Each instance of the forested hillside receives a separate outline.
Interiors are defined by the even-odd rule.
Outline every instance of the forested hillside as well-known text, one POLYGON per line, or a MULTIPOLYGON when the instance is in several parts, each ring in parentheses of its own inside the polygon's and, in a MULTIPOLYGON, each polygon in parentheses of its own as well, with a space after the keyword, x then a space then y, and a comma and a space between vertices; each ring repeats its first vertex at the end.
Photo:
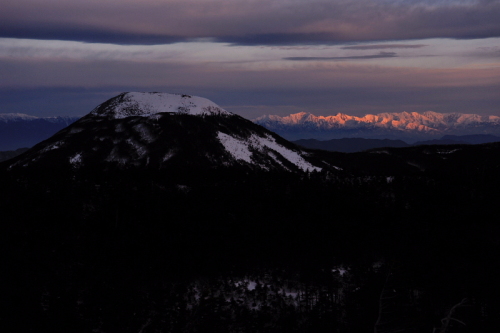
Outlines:
POLYGON ((16 317, 17 331, 78 332, 97 330, 105 332, 154 331, 177 332, 331 332, 356 332, 376 329, 380 332, 428 332, 435 328, 450 332, 490 331, 498 325, 499 296, 495 287, 500 266, 491 254, 498 252, 499 238, 496 210, 499 182, 499 144, 474 146, 436 146, 394 149, 354 154, 311 152, 344 170, 337 172, 270 172, 231 167, 206 170, 182 167, 154 172, 136 168, 101 171, 89 169, 14 170, 2 172, 3 252, 6 271, 10 272, 2 288, 9 301, 2 323, 9 323, 16 317), (455 321, 446 328, 441 320, 449 315, 467 325, 455 321))

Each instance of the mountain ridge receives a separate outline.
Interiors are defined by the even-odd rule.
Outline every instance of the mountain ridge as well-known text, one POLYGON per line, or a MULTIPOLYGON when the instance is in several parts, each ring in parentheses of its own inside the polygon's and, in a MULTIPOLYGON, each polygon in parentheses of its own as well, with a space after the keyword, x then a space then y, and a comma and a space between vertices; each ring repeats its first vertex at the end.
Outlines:
POLYGON ((0 114, 0 151, 7 151, 14 150, 25 147, 30 147, 47 138, 76 121, 81 117, 62 116, 52 117, 39 117, 18 113, 6 113, 4 114, 0 114))
POLYGON ((397 139, 413 141, 436 139, 444 135, 485 134, 500 134, 500 116, 483 116, 475 114, 447 113, 439 113, 431 111, 427 111, 422 113, 412 112, 368 114, 362 117, 352 116, 340 113, 330 116, 316 116, 310 113, 302 112, 283 117, 275 115, 266 115, 252 120, 290 140, 303 139, 338 139, 346 137, 360 137, 374 139, 397 139))
POLYGON ((348 153, 359 152, 371 149, 390 147, 407 147, 423 145, 470 145, 497 142, 500 142, 500 137, 487 134, 480 134, 478 135, 465 135, 461 136, 453 135, 446 135, 438 139, 414 142, 413 144, 409 144, 401 140, 381 139, 351 138, 333 139, 328 140, 304 139, 290 141, 300 146, 311 149, 320 149, 330 151, 343 152, 348 153))

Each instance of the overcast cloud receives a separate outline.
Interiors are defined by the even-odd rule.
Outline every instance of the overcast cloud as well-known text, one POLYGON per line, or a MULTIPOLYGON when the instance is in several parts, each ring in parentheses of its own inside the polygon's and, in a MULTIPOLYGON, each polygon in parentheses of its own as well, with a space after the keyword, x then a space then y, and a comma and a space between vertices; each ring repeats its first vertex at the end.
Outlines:
POLYGON ((303 61, 330 61, 336 61, 359 60, 389 58, 397 57, 397 54, 394 52, 380 52, 379 54, 375 54, 358 56, 353 56, 331 57, 289 57, 283 58, 284 60, 303 61))
POLYGON ((164 91, 203 96, 248 118, 268 113, 285 114, 303 111, 324 115, 340 112, 361 115, 367 113, 412 111, 463 112, 500 115, 500 23, 500 0, 457 1, 355 0, 101 0, 72 1, 52 0, 17 0, 4 3, 0 11, 0 113, 19 112, 37 115, 74 115, 89 112, 95 105, 123 91, 164 91))
POLYGON ((315 43, 337 43, 355 41, 418 39, 442 37, 455 38, 483 38, 500 36, 500 1, 429 1, 339 0, 334 1, 316 0, 145 0, 95 0, 77 1, 55 0, 17 0, 3 3, 0 13, 0 27, 1 37, 44 39, 55 39, 126 44, 163 44, 198 38, 213 38, 220 42, 228 42, 243 45, 269 45, 315 43))
POLYGON ((368 50, 387 49, 408 49, 421 48, 426 46, 428 45, 422 44, 413 44, 415 45, 409 44, 377 44, 373 45, 361 45, 347 46, 340 48, 342 49, 359 50, 368 50))

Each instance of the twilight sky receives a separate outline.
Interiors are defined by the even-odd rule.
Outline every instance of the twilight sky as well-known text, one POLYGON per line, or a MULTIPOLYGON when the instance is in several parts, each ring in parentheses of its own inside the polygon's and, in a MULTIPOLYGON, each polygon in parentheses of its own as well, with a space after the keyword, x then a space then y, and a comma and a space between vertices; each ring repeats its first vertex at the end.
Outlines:
POLYGON ((361 116, 368 113, 415 111, 457 112, 500 115, 500 0, 175 0, 16 0, 3 3, 0 13, 0 113, 16 112, 39 116, 84 115, 102 102, 124 91, 156 91, 191 94, 208 98, 226 109, 251 119, 264 114, 284 115, 304 111, 319 115, 342 113, 361 116))

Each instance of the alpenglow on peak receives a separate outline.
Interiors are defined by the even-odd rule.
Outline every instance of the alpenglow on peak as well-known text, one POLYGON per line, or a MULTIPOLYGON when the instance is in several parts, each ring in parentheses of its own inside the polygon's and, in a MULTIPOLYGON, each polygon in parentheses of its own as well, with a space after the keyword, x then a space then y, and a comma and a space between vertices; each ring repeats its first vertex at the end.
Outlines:
POLYGON ((119 119, 134 116, 149 116, 160 113, 175 113, 195 115, 216 114, 223 114, 230 115, 231 113, 223 109, 216 104, 209 100, 201 97, 187 95, 155 92, 125 92, 102 103, 91 112, 90 115, 119 119))

